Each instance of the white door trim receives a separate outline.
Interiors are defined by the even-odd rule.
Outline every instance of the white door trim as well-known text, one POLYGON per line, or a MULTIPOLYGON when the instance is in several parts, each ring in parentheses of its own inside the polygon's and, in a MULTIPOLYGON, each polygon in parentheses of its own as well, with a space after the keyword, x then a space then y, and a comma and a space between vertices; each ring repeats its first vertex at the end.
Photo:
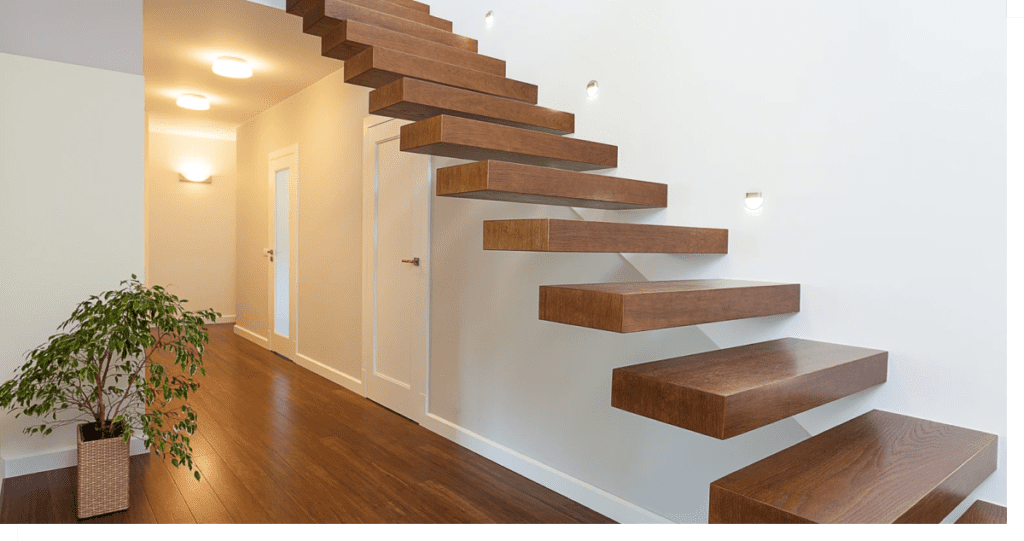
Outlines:
MULTIPOLYGON (((363 121, 363 148, 362 263, 362 321, 361 376, 363 397, 367 397, 368 377, 372 373, 375 351, 375 329, 376 301, 374 287, 376 273, 376 211, 377 207, 376 146, 380 141, 371 141, 370 128, 386 125, 398 127, 409 122, 370 116, 363 121)), ((428 407, 427 396, 429 385, 431 264, 431 239, 433 179, 431 171, 426 172, 432 183, 420 204, 426 205, 426 252, 420 256, 426 277, 425 285, 426 291, 425 330, 426 356, 422 365, 413 366, 416 375, 413 379, 417 384, 417 391, 423 398, 422 406, 413 420, 422 423, 425 419, 428 407)), ((432 157, 428 163, 428 168, 432 169, 432 157)), ((384 139, 389 142, 398 135, 384 139)))
MULTIPOLYGON (((289 187, 290 210, 289 253, 289 291, 289 342, 294 345, 294 351, 289 351, 290 355, 284 355, 294 361, 298 354, 298 302, 299 280, 298 271, 299 233, 298 228, 299 200, 298 196, 300 172, 299 167, 299 147, 297 143, 270 153, 267 160, 268 182, 268 247, 275 247, 275 206, 276 180, 274 162, 284 159, 290 161, 291 179, 289 187)), ((268 276, 268 315, 267 346, 271 351, 275 351, 275 305, 273 264, 268 260, 269 267, 268 276)))

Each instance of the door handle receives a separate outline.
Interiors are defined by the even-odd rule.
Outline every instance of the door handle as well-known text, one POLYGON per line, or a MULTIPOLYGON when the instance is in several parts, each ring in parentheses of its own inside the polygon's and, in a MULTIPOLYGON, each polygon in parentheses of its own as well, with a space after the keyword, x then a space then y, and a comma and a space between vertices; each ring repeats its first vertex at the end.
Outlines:
POLYGON ((400 261, 403 263, 408 263, 413 265, 414 266, 420 266, 420 258, 416 257, 418 258, 408 259, 404 259, 400 261))
POLYGON ((265 255, 269 257, 270 261, 273 262, 274 260, 274 249, 266 249, 265 251, 265 255))

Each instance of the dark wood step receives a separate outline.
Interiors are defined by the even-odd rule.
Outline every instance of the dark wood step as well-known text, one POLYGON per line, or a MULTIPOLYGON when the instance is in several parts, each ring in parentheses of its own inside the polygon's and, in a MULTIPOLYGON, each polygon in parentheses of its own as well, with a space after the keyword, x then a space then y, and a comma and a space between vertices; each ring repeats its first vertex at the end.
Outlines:
POLYGON ((446 115, 428 119, 401 127, 401 151, 471 160, 492 160, 558 168, 577 171, 617 168, 617 147, 610 145, 563 137, 517 128, 498 125, 446 115))
POLYGON ((667 185, 549 168, 493 161, 484 161, 438 169, 436 194, 441 196, 535 204, 618 210, 653 208, 665 208, 667 204, 667 185))
POLYGON ((483 250, 508 251, 619 253, 654 253, 725 254, 728 250, 728 230, 716 229, 574 220, 546 219, 525 219, 519 220, 484 221, 483 250))
MULTIPOLYGON (((434 17, 425 12, 385 0, 338 0, 354 5, 435 28, 448 32, 452 32, 452 22, 434 17)), ((286 12, 303 16, 316 8, 316 4, 325 0, 288 0, 286 12)))
POLYGON ((1006 507, 979 500, 973 503, 970 507, 955 523, 958 524, 1007 524, 1007 509, 1006 507))
POLYGON ((482 72, 380 47, 371 47, 354 56, 345 63, 345 79, 347 83, 374 88, 379 88, 405 77, 435 82, 440 84, 508 98, 533 104, 537 102, 537 86, 482 72))
POLYGON ((506 65, 504 61, 475 53, 464 49, 452 47, 391 30, 353 20, 345 20, 327 33, 322 39, 322 55, 345 61, 371 47, 381 47, 495 75, 501 77, 505 77, 506 65))
POLYGON ((303 15, 304 32, 322 37, 339 25, 344 20, 354 20, 449 46, 460 48, 477 53, 478 45, 476 40, 398 17, 339 0, 315 0, 303 15))
POLYGON ((779 340, 725 349, 615 369, 612 382, 612 406, 627 411, 719 439, 727 439, 770 424, 883 383, 887 380, 887 352, 814 341, 787 338, 779 340))
POLYGON ((713 482, 710 489, 709 523, 939 523, 975 488, 996 469, 997 437, 991 434, 882 411, 874 410, 713 482))
POLYGON ((401 78, 370 93, 370 114, 419 121, 441 115, 454 116, 548 133, 559 134, 571 133, 574 129, 574 115, 514 100, 410 78, 401 78))
POLYGON ((800 286, 796 284, 783 284, 729 280, 688 280, 679 281, 542 286, 540 290, 540 319, 555 322, 622 333, 636 332, 798 312, 800 308, 800 286))

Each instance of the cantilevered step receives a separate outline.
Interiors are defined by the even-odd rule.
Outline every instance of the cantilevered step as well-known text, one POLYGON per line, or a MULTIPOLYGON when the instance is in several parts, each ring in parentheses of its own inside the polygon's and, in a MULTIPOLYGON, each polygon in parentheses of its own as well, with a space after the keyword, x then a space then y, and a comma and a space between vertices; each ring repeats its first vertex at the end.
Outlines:
POLYGON ((709 523, 939 523, 975 488, 996 469, 997 439, 995 435, 881 411, 874 410, 711 483, 710 494, 709 523))
POLYGON ((446 115, 436 117, 401 127, 401 151, 470 160, 493 160, 581 171, 613 168, 617 167, 617 147, 610 145, 569 138, 446 115))
POLYGON ((566 134, 574 131, 574 115, 518 101, 409 78, 401 78, 370 93, 370 114, 415 121, 423 120, 441 115, 448 115, 555 134, 566 134))
POLYGON ((429 14, 430 12, 430 6, 426 4, 413 0, 386 0, 389 2, 397 4, 402 6, 429 14))
MULTIPOLYGON (((452 22, 432 16, 427 12, 387 0, 339 0, 344 2, 439 29, 448 32, 452 32, 452 22)), ((304 15, 315 8, 315 4, 323 2, 325 0, 288 0, 286 11, 298 15, 304 15)))
POLYGON ((484 221, 483 250, 510 251, 617 253, 651 253, 724 254, 728 252, 728 230, 716 229, 574 220, 543 219, 484 221))
POLYGON ((791 338, 767 342, 731 348, 615 369, 612 382, 612 406, 646 417, 720 439, 730 438, 883 383, 887 380, 887 352, 791 338))
POLYGON ((544 286, 540 288, 540 319, 555 322, 622 333, 636 332, 798 312, 800 308, 800 286, 796 284, 783 284, 728 280, 690 280, 681 281, 544 286))
POLYGON ((379 88, 404 77, 426 80, 441 84, 533 104, 537 103, 537 86, 490 74, 384 48, 372 47, 354 56, 345 63, 345 79, 348 83, 375 88, 379 88))
POLYGON ((342 21, 322 38, 322 55, 345 61, 371 47, 381 47, 461 67, 484 72, 501 77, 505 77, 506 63, 502 60, 489 57, 463 49, 452 47, 391 30, 353 20, 342 21))
POLYGON ((461 48, 473 52, 477 52, 478 44, 476 40, 433 27, 339 0, 309 0, 311 4, 303 15, 304 32, 322 37, 339 25, 342 20, 354 20, 449 46, 461 48))
POLYGON ((441 196, 547 205, 619 210, 653 208, 663 208, 667 206, 667 185, 663 184, 567 171, 556 169, 493 161, 484 161, 438 169, 436 194, 441 196))
POLYGON ((1002 506, 979 500, 978 500, 954 523, 959 524, 1007 524, 1007 508, 1002 506))

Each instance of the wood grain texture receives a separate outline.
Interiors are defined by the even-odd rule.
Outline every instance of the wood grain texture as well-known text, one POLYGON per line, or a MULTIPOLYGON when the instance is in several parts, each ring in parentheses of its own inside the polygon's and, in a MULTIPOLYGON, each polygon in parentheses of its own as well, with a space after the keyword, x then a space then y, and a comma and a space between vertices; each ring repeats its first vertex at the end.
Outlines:
POLYGON ((336 27, 344 20, 354 20, 453 47, 464 49, 476 53, 479 45, 476 40, 436 28, 339 0, 316 0, 303 15, 303 24, 304 32, 312 35, 323 36, 336 27))
MULTIPOLYGON (((205 359, 208 377, 202 379, 199 391, 189 396, 200 420, 193 447, 197 452, 195 462, 205 479, 199 483, 151 454, 131 457, 130 510, 81 521, 92 523, 178 523, 205 522, 248 523, 606 523, 610 520, 233 334, 231 325, 213 325, 205 359)), ((0 519, 4 523, 43 522, 74 522, 75 467, 5 479, 0 519)))
POLYGON ((1007 509, 1006 507, 979 500, 973 503, 970 507, 954 524, 1007 524, 1007 509))
POLYGON ((575 129, 574 115, 514 100, 410 78, 401 78, 370 93, 370 114, 415 121, 425 120, 440 115, 447 115, 560 135, 570 133, 575 129))
POLYGON ((454 87, 511 99, 533 104, 537 102, 537 86, 486 73, 384 48, 372 47, 354 56, 345 63, 345 79, 347 83, 374 88, 379 88, 405 77, 420 79, 454 87))
POLYGON ((412 9, 426 13, 430 14, 430 6, 426 4, 413 0, 384 0, 407 8, 412 9))
POLYGON ((709 517, 711 523, 806 522, 817 523, 939 523, 996 468, 997 437, 991 434, 881 411, 874 410, 711 483, 709 517))
POLYGON ((578 171, 617 168, 617 147, 610 145, 569 138, 445 115, 401 127, 401 151, 471 160, 491 160, 549 167, 578 171))
POLYGON ((441 196, 535 204, 618 210, 653 208, 663 208, 667 206, 667 185, 663 184, 575 172, 549 168, 493 161, 485 161, 438 169, 436 194, 441 196))
POLYGON ((342 21, 322 38, 321 46, 323 56, 346 61, 371 47, 381 47, 457 66, 487 73, 500 77, 505 77, 506 65, 505 61, 482 55, 462 49, 440 44, 432 41, 353 20, 342 21))
POLYGON ((540 290, 540 319, 555 322, 622 333, 627 333, 798 312, 800 308, 800 286, 796 284, 783 284, 728 280, 689 280, 680 281, 542 286, 540 290))
POLYGON ((886 382, 888 353, 884 351, 789 338, 613 369, 611 406, 719 439, 727 439, 886 382))
MULTIPOLYGON (((351 4, 404 19, 449 32, 452 32, 452 22, 432 16, 427 11, 385 0, 338 0, 351 4)), ((293 14, 303 16, 316 8, 316 4, 323 2, 325 0, 287 0, 286 11, 293 14)))
POLYGON ((483 250, 554 252, 628 253, 724 254, 728 252, 728 230, 717 229, 638 224, 551 219, 527 219, 484 221, 483 250))

